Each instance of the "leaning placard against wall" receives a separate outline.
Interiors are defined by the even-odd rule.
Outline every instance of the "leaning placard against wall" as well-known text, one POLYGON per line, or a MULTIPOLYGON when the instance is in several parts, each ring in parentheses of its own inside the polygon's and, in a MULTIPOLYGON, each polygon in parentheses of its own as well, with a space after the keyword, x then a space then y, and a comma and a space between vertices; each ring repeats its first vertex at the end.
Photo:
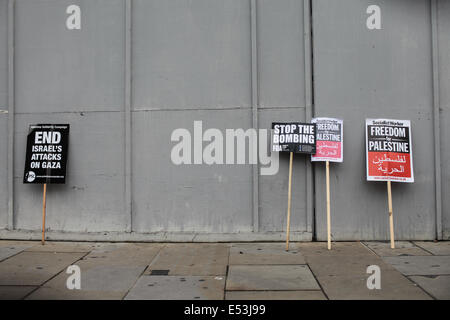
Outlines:
POLYGON ((292 178, 293 157, 294 153, 299 153, 314 154, 316 151, 316 124, 312 123, 301 123, 297 122, 285 123, 274 122, 272 125, 272 152, 289 152, 290 156, 289 164, 288 187, 288 200, 286 226, 286 251, 289 251, 290 216, 291 210, 292 178))
POLYGON ((45 245, 45 228, 46 212, 47 184, 64 184, 66 179, 66 165, 67 161, 70 124, 38 124, 36 125, 30 125, 27 140, 26 154, 23 181, 24 184, 43 184, 42 221, 42 245, 45 245))
POLYGON ((316 153, 311 155, 311 161, 320 161, 339 162, 343 162, 343 120, 331 118, 323 117, 314 118, 310 121, 316 124, 316 153))
POLYGON ((366 119, 366 159, 367 181, 377 181, 414 182, 412 151, 411 134, 411 125, 409 120, 377 119, 366 119))
POLYGON ((366 159, 367 181, 387 181, 388 208, 391 249, 395 249, 393 212, 392 189, 391 182, 414 182, 411 135, 411 125, 409 120, 377 119, 366 119, 366 159))
POLYGON ((67 160, 69 132, 70 124, 38 124, 36 125, 30 125, 27 140, 27 145, 23 183, 28 184, 64 184, 66 177, 66 166, 67 160))
POLYGON ((326 174, 326 191, 327 213, 327 246, 330 251, 331 249, 331 211, 330 188, 330 162, 343 162, 343 120, 326 117, 320 117, 311 119, 311 122, 316 124, 316 153, 311 155, 311 161, 316 162, 325 162, 326 174))

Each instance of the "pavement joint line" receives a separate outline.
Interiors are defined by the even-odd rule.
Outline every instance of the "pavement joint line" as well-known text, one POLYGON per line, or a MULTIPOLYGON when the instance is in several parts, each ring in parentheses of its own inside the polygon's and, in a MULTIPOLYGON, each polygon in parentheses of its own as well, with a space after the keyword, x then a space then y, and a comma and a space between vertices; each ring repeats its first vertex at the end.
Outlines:
POLYGON ((18 284, 20 285, 16 284, 9 284, 5 285, 0 285, 0 287, 39 287, 35 285, 28 285, 18 284))
MULTIPOLYGON (((383 259, 385 257, 402 257, 402 255, 394 256, 384 256, 380 255, 366 244, 364 243, 362 243, 362 244, 379 257, 383 259)), ((431 252, 416 244, 414 241, 406 240, 406 242, 410 242, 412 244, 416 247, 423 250, 424 251, 431 254, 433 256, 438 256, 436 255, 435 255, 431 252)), ((416 255, 418 254, 410 255, 409 254, 405 256, 416 256, 425 257, 429 257, 429 255, 416 255)), ((378 241, 365 241, 368 242, 380 242, 378 241)), ((402 248, 398 248, 396 249, 391 249, 394 250, 400 249, 402 248)))
POLYGON ((150 267, 151 263, 155 260, 158 255, 159 257, 159 255, 161 251, 166 245, 164 245, 159 248, 157 253, 152 260, 144 269, 141 273, 136 279, 132 285, 125 293, 122 297, 121 300, 124 300, 125 298, 134 287, 138 281, 142 276, 145 276, 145 271, 150 267))
POLYGON ((359 243, 369 251, 369 253, 370 253, 381 259, 382 259, 384 258, 380 255, 376 253, 376 251, 371 248, 363 242, 359 241, 359 243))
POLYGON ((223 296, 223 300, 226 300, 226 286, 229 272, 230 266, 231 249, 233 245, 231 243, 228 247, 228 252, 227 261, 226 270, 224 278, 223 296))
MULTIPOLYGON (((316 275, 314 273, 312 269, 309 265, 308 263, 307 265, 310 271, 318 285, 320 289, 320 290, 324 295, 327 300, 331 300, 330 299, 328 295, 325 291, 318 279, 316 275)), ((316 289, 315 291, 317 291, 316 289)))
MULTIPOLYGON (((387 262, 384 261, 384 259, 386 257, 399 257, 401 256, 384 256, 380 255, 373 249, 363 242, 359 242, 365 247, 372 253, 376 256, 383 260, 386 264, 387 262)), ((406 241, 409 242, 411 243, 411 241, 406 241)), ((371 241, 367 241, 367 242, 371 242, 371 241)), ((395 250, 397 249, 393 249, 391 250, 395 250)), ((375 241, 373 241, 373 242, 377 242, 375 241)), ((407 255, 410 256, 412 255, 407 255)), ((400 249, 399 247, 398 249, 400 249)), ((416 256, 415 254, 414 256, 416 256)))
POLYGON ((42 253, 65 253, 76 254, 85 253, 89 253, 92 251, 86 252, 88 251, 31 251, 25 250, 21 252, 42 253))
MULTIPOLYGON (((58 272, 54 275, 39 285, 34 289, 24 296, 21 300, 24 300, 36 291, 42 287, 47 283, 58 276, 60 274, 66 270, 67 266, 66 266, 59 272, 58 272)), ((91 252, 87 252, 81 257, 70 265, 76 264, 77 262, 81 260, 89 254, 91 252)))
POLYGON ((434 300, 439 300, 426 290, 420 286, 421 285, 415 282, 411 279, 410 280, 409 276, 406 276, 406 278, 413 283, 427 294, 434 300))
POLYGON ((152 264, 157 260, 160 255, 162 250, 167 247, 167 244, 163 244, 160 249, 159 249, 157 253, 147 267, 146 270, 151 267, 152 264))
MULTIPOLYGON (((414 276, 430 277, 430 276, 434 277, 443 276, 450 276, 450 274, 440 274, 436 275, 418 274, 412 274, 404 275, 402 272, 402 276, 403 275, 407 277, 414 276)), ((396 271, 400 272, 401 273, 401 272, 396 269, 396 271)))
MULTIPOLYGON (((405 278, 411 283, 415 286, 417 287, 434 300, 438 300, 431 294, 426 290, 419 285, 419 284, 415 282, 411 279, 408 277, 413 276, 425 276, 423 275, 405 275, 389 263, 387 262, 383 259, 383 262, 391 266, 392 267, 394 267, 395 271, 396 271, 402 276, 405 278)), ((414 245, 416 244, 414 243, 413 243, 414 245)))
POLYGON ((275 266, 306 266, 309 264, 305 263, 300 263, 295 264, 232 264, 228 266, 270 266, 268 267, 275 266))
POLYGON ((378 257, 382 258, 382 256, 378 255, 375 251, 363 242, 361 242, 362 245, 367 248, 367 249, 378 257))
POLYGON ((125 298, 134 287, 138 281, 142 276, 144 276, 145 271, 149 268, 149 265, 147 265, 136 279, 133 284, 129 287, 121 298, 121 300, 124 300, 125 298))
MULTIPOLYGON (((416 286, 426 294, 430 296, 433 300, 438 300, 418 284, 416 283, 411 279, 407 276, 402 273, 394 267, 395 271, 396 271, 402 276, 405 278, 415 286, 416 286)), ((371 251, 385 263, 390 266, 393 267, 390 263, 386 262, 383 258, 383 256, 378 255, 374 250, 364 243, 361 243, 367 248, 371 251)), ((423 249, 415 244, 413 241, 406 241, 418 247, 421 249, 423 249)), ((427 250, 424 251, 428 252, 427 250)))
POLYGON ((437 299, 433 296, 433 295, 423 288, 417 283, 416 283, 411 279, 409 277, 402 274, 401 275, 403 276, 414 285, 424 292, 424 293, 428 295, 434 300, 439 300, 437 299))
POLYGON ((156 275, 146 274, 142 274, 142 277, 156 277, 161 278, 168 277, 177 278, 196 277, 202 277, 206 278, 211 277, 220 277, 224 278, 226 276, 224 275, 201 275, 189 274, 171 275, 156 275))
POLYGON ((416 242, 412 241, 413 244, 417 247, 425 251, 426 252, 430 253, 432 256, 437 256, 430 251, 418 245, 416 242))
POLYGON ((222 300, 226 300, 226 286, 228 275, 228 265, 227 268, 227 272, 225 276, 224 275, 223 287, 223 291, 222 300))
POLYGON ((21 250, 23 251, 20 251, 12 255, 0 260, 0 263, 5 261, 22 253, 26 251, 25 250, 21 250))
POLYGON ((252 289, 250 290, 224 290, 227 292, 256 292, 254 291, 261 292, 296 292, 300 291, 317 292, 323 292, 323 290, 319 289, 261 289, 252 289))

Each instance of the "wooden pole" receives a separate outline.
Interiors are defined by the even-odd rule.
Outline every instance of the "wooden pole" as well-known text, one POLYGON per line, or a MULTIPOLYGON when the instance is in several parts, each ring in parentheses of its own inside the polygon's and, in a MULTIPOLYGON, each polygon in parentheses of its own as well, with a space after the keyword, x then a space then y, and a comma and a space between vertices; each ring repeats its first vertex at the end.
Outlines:
POLYGON ((326 161, 326 191, 327 211, 327 242, 328 250, 331 250, 331 225, 330 206, 330 184, 329 165, 329 161, 326 161))
POLYGON ((393 218, 392 199, 391 185, 391 181, 387 181, 388 201, 389 214, 390 232, 390 238, 391 248, 393 249, 395 248, 394 237, 394 231, 393 218))
POLYGON ((288 199, 287 218, 287 226, 286 231, 287 229, 286 242, 286 251, 290 250, 289 249, 289 244, 290 226, 290 222, 291 204, 291 200, 292 180, 292 174, 293 156, 293 152, 290 152, 289 174, 288 194, 288 199))
POLYGON ((43 199, 42 216, 42 238, 41 242, 43 246, 45 243, 45 227, 46 209, 46 191, 47 187, 46 182, 43 187, 43 199))

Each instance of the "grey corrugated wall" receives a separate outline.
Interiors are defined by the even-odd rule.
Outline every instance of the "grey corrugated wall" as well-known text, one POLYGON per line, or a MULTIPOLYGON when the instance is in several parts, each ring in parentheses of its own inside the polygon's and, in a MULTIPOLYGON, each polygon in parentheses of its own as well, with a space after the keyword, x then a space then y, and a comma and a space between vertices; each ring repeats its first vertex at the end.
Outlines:
POLYGON ((439 87, 439 97, 440 111, 439 115, 440 121, 441 154, 442 170, 442 197, 443 239, 450 239, 450 150, 450 1, 440 0, 438 3, 437 14, 438 12, 438 39, 437 37, 439 53, 438 57, 439 87))
MULTIPOLYGON (((414 184, 393 183, 394 224, 396 237, 400 239, 433 239, 436 235, 436 213, 434 164, 432 56, 432 31, 430 1, 417 0, 383 1, 373 1, 349 0, 342 2, 319 0, 313 2, 315 115, 341 117, 344 121, 344 163, 331 166, 331 174, 333 214, 332 231, 333 238, 338 240, 349 239, 389 239, 386 183, 367 182, 365 178, 364 133, 364 118, 410 119, 412 123, 412 137, 415 180, 414 184), (381 30, 370 30, 365 26, 367 17, 366 8, 375 2, 381 7, 381 30)), ((317 234, 319 239, 326 239, 325 195, 321 188, 324 184, 324 165, 316 164, 316 196, 317 234)))
POLYGON ((8 31, 7 22, 8 10, 7 1, 0 1, 0 164, 0 228, 4 228, 7 226, 8 210, 8 160, 8 91, 8 31))
MULTIPOLYGON (((90 232, 149 233, 156 232, 212 234, 207 240, 214 240, 216 234, 259 234, 261 239, 272 239, 269 234, 281 234, 285 230, 288 157, 282 154, 279 173, 274 176, 259 176, 257 167, 249 165, 176 166, 170 162, 171 131, 181 127, 193 130, 193 120, 203 120, 203 128, 269 128, 272 121, 308 121, 312 115, 341 117, 345 124, 344 163, 332 165, 332 233, 335 240, 387 239, 386 184, 365 182, 363 125, 365 117, 386 117, 412 119, 416 183, 409 185, 395 184, 393 189, 396 238, 401 239, 432 239, 450 236, 449 199, 444 196, 439 211, 440 185, 444 194, 449 190, 449 149, 446 128, 449 121, 449 4, 438 0, 437 21, 432 18, 433 1, 361 1, 357 0, 333 1, 317 0, 311 1, 231 0, 175 0, 0 0, 0 164, 0 228, 13 227, 17 230, 38 230, 40 226, 41 185, 22 185, 25 138, 29 124, 40 122, 66 122, 71 124, 67 185, 49 187, 47 228, 54 231, 72 232, 75 239, 85 239, 90 232), (381 6, 382 30, 368 30, 365 26, 368 4, 381 6), (82 11, 81 30, 66 30, 67 5, 78 4, 82 11), (436 92, 440 103, 440 146, 434 143, 436 92), (433 65, 433 22, 436 27, 439 63, 433 65), (442 161, 441 171, 437 180, 434 165, 442 161), (8 173, 14 160, 14 184, 8 173)), ((297 240, 325 239, 323 164, 311 165, 306 157, 295 155, 292 229, 297 240)))

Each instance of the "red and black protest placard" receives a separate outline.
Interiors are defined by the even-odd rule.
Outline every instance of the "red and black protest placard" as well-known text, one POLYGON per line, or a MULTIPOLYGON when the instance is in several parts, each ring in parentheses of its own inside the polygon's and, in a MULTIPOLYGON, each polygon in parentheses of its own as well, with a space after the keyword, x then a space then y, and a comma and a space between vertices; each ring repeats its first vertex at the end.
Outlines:
POLYGON ((311 122, 316 124, 317 135, 316 138, 316 153, 311 156, 311 161, 320 161, 339 162, 343 162, 343 121, 339 119, 330 118, 324 117, 319 118, 313 118, 311 122))
POLYGON ((411 125, 409 120, 375 119, 366 119, 366 157, 367 181, 374 181, 414 182, 411 136, 411 125))

